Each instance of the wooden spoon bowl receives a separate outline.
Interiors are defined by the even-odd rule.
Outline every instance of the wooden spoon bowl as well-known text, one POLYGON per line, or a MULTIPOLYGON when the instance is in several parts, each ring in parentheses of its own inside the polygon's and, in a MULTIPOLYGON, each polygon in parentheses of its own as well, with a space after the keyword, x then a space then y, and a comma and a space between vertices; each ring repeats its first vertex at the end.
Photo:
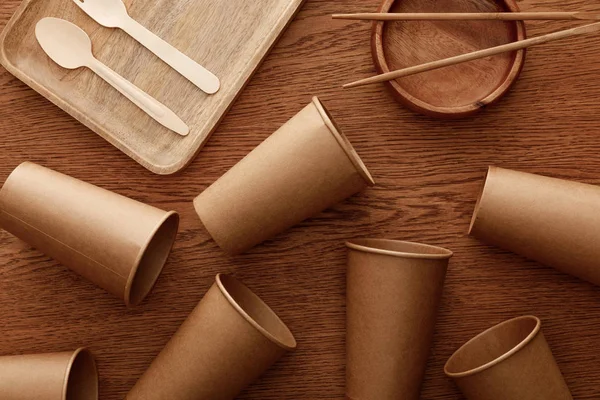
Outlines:
MULTIPOLYGON (((519 76, 525 61, 525 50, 519 50, 394 80, 386 82, 400 103, 417 112, 434 117, 449 119, 469 116, 498 101, 510 88, 519 76)), ((397 21, 389 22, 374 22, 372 34, 372 50, 375 66, 379 73, 383 73, 504 44, 513 41, 526 39, 525 24, 521 21, 397 21)), ((513 0, 384 0, 378 12, 518 12, 519 8, 513 0)))

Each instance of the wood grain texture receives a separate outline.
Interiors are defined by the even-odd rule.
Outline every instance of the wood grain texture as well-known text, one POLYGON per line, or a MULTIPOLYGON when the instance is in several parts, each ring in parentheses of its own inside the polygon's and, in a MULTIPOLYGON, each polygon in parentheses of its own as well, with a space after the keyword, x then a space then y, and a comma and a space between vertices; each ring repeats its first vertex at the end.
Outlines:
MULTIPOLYGON (((505 319, 526 314, 536 314, 576 400, 600 398, 600 308, 600 288, 514 255, 485 245, 466 235, 472 211, 487 168, 490 164, 600 185, 600 143, 598 37, 588 36, 531 49, 523 73, 511 91, 501 102, 470 120, 443 122, 418 115, 398 105, 383 84, 347 91, 340 90, 341 83, 375 73, 369 48, 370 23, 331 20, 331 13, 376 11, 379 0, 308 0, 296 18, 196 160, 182 174, 166 177, 151 174, 5 71, 0 72, 0 182, 21 161, 30 160, 147 203, 182 213, 181 232, 173 253, 154 291, 140 307, 128 311, 119 301, 8 234, 0 231, 0 354, 69 350, 87 344, 98 357, 102 400, 121 400, 211 285, 217 272, 233 272, 277 311, 297 336, 300 346, 239 397, 243 399, 289 400, 306 399, 342 399, 344 391, 345 257, 344 239, 370 236, 411 240, 447 247, 456 253, 451 262, 422 397, 428 400, 462 400, 452 382, 443 375, 443 365, 452 352, 477 333, 505 319), (231 259, 223 254, 202 229, 192 207, 192 199, 310 101, 311 95, 319 95, 357 149, 377 181, 377 185, 242 256, 231 259)), ((523 0, 520 9, 558 9, 566 11, 599 11, 594 0, 539 1, 523 0)), ((573 26, 567 22, 528 22, 530 37, 573 26)), ((0 19, 4 25, 18 6, 19 0, 0 1, 0 19)))
POLYGON ((190 55, 221 79, 221 90, 213 95, 206 94, 120 29, 104 28, 89 17, 71 0, 24 0, 0 38, 0 61, 10 72, 145 167, 158 174, 174 174, 188 165, 205 143, 304 0, 261 0, 261 2, 208 0, 196 1, 179 0, 143 1, 124 0, 129 13, 134 19, 183 52, 190 55), (70 21, 83 29, 91 38, 95 57, 170 109, 190 127, 190 135, 182 137, 162 126, 86 67, 68 71, 56 65, 41 49, 34 35, 35 24, 44 17, 56 17, 70 21))

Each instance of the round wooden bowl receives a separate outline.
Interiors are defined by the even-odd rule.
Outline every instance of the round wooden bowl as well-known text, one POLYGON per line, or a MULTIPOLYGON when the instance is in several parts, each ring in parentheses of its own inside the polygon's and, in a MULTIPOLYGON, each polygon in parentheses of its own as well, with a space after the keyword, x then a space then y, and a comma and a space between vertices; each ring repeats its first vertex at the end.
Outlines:
MULTIPOLYGON (((471 115, 496 102, 507 92, 519 76, 525 61, 525 50, 519 50, 401 78, 386 82, 401 103, 414 111, 438 118, 459 118, 471 115)), ((379 73, 383 73, 504 44, 508 42, 526 39, 525 24, 521 21, 395 21, 391 22, 375 22, 372 34, 372 50, 375 65, 379 73)), ((519 8, 513 0, 384 0, 378 12, 518 12, 519 8)))

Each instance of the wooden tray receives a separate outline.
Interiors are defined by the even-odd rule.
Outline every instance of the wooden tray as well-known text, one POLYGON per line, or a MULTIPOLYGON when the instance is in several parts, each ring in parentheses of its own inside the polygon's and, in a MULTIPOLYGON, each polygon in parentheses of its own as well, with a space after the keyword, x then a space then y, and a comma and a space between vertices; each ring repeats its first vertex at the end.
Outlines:
MULTIPOLYGON (((496 102, 506 93, 517 79, 525 63, 525 49, 406 77, 386 82, 400 103, 415 111, 438 118, 458 118, 471 115, 496 102)), ((375 66, 379 73, 383 73, 499 45, 526 38, 525 24, 521 21, 517 22, 489 21, 396 21, 374 23, 372 35, 372 49, 375 66)), ((378 12, 516 12, 520 9, 513 0, 384 0, 378 12)))
POLYGON ((205 94, 122 31, 101 27, 69 0, 25 0, 10 21, 0 37, 0 62, 11 73, 148 169, 158 174, 172 174, 182 169, 193 160, 280 35, 302 5, 304 0, 124 0, 131 16, 217 75, 221 79, 222 89, 215 95, 205 94), (70 71, 61 68, 52 62, 41 49, 34 36, 34 25, 42 18, 49 16, 60 17, 75 23, 91 36, 96 57, 173 110, 191 127, 190 136, 181 137, 161 126, 89 70, 81 69, 70 71))

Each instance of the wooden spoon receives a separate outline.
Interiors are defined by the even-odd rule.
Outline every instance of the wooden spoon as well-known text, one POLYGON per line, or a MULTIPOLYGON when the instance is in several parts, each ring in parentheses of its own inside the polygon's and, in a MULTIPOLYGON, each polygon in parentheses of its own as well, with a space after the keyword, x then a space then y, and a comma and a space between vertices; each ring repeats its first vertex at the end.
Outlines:
POLYGON ((189 132, 188 126, 172 111, 164 105, 122 77, 95 58, 92 52, 92 44, 90 38, 82 29, 71 23, 61 19, 48 17, 41 20, 37 23, 35 30, 36 37, 40 45, 52 60, 62 67, 68 69, 74 69, 86 67, 93 71, 163 126, 185 137, 189 132))
POLYGON ((220 89, 220 81, 215 75, 202 66, 150 31, 130 17, 122 0, 73 0, 74 3, 99 24, 109 28, 120 28, 190 81, 206 93, 213 94, 220 89))

